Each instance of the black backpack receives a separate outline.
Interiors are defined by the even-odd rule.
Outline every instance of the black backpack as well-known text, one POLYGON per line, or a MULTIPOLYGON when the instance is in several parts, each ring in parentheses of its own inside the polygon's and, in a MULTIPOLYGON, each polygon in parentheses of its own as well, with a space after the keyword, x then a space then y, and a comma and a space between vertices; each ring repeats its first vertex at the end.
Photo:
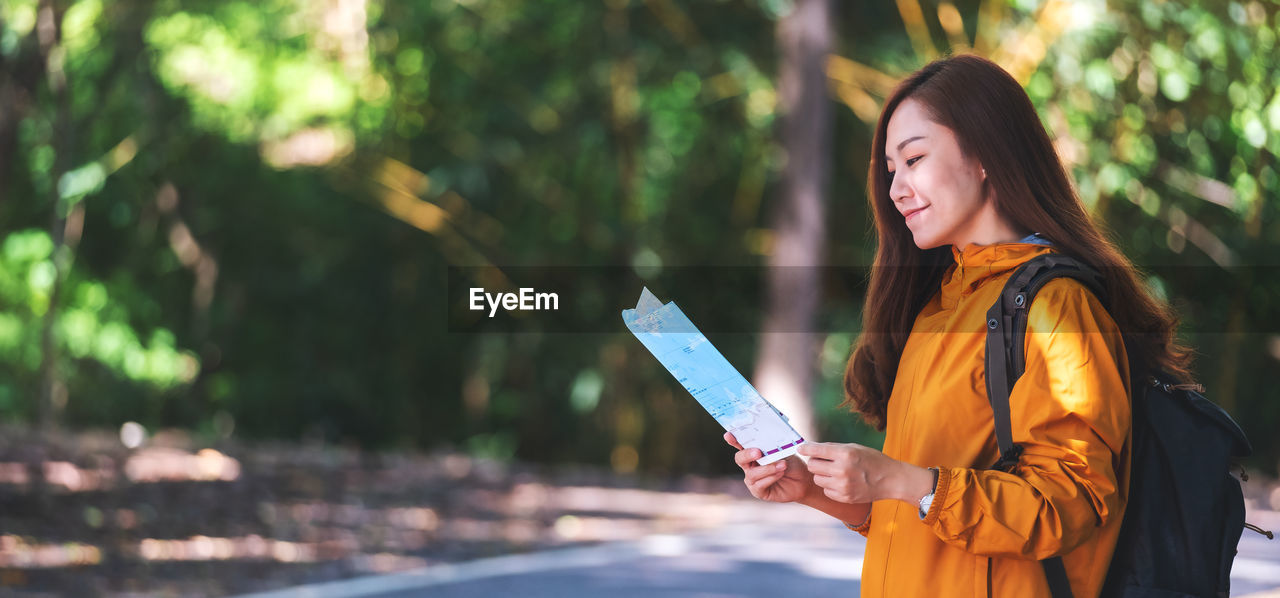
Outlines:
MULTIPOLYGON (((1102 596, 1168 598, 1183 596, 1224 597, 1229 595, 1229 573, 1244 526, 1245 509, 1240 483, 1230 472, 1233 458, 1246 457, 1253 451, 1240 427, 1224 410, 1204 397, 1199 384, 1180 384, 1162 371, 1131 371, 1131 397, 1133 436, 1129 499, 1116 548, 1102 592, 1102 596)), ((1038 291, 1053 278, 1067 276, 1079 281, 1107 305, 1103 278, 1094 268, 1063 254, 1041 254, 1018 267, 987 314, 986 371, 987 390, 995 420, 995 431, 1001 456, 993 468, 1007 471, 1017 462, 1022 448, 1011 440, 1009 392, 1025 368, 1024 343, 1029 306, 1038 291)), ((1061 557, 1042 560, 1053 598, 1068 598, 1072 596, 1061 557)))

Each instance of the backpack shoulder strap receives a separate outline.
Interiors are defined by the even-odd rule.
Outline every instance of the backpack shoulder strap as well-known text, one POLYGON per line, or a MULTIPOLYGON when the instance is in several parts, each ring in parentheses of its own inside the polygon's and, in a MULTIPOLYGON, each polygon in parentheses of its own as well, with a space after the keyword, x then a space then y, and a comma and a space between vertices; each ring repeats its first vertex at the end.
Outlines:
POLYGON ((1001 456, 994 468, 1004 470, 1016 462, 1022 448, 1012 442, 1008 400, 1011 389, 1025 369, 1025 335, 1027 319, 1031 302, 1042 287, 1054 278, 1071 277, 1081 282, 1097 296, 1105 301, 1103 278, 1095 269, 1072 257, 1060 254, 1044 254, 1027 261, 1016 269, 987 313, 987 339, 985 353, 987 394, 994 414, 997 442, 1001 456))
MULTIPOLYGON (((995 421, 995 431, 1001 456, 992 468, 1007 471, 1016 463, 1023 449, 1012 441, 1009 402, 1010 391, 1025 369, 1025 338, 1027 318, 1032 300, 1041 288, 1055 277, 1070 277, 1079 281, 1105 302, 1103 278, 1095 269, 1069 256, 1058 254, 1042 254, 1022 264, 1009 279, 987 314, 987 338, 985 354, 987 390, 995 421)), ((1051 593, 1054 598, 1071 598, 1072 594, 1064 565, 1060 556, 1042 560, 1051 593)))

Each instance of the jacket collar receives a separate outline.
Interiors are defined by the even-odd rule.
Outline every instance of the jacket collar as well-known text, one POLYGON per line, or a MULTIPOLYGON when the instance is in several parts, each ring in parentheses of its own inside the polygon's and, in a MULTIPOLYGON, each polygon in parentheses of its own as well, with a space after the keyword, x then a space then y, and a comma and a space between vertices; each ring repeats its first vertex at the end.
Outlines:
POLYGON ((1013 242, 1002 242, 988 245, 970 244, 962 250, 952 245, 952 253, 955 261, 943 275, 941 291, 941 308, 946 309, 953 309, 961 298, 973 292, 984 280, 1011 272, 1023 263, 1041 254, 1056 252, 1052 246, 1033 243, 1013 242))

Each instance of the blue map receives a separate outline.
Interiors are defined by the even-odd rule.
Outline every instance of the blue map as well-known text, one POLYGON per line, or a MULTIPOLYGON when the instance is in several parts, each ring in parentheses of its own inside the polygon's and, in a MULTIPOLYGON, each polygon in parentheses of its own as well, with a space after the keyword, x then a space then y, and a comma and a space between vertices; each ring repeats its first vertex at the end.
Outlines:
POLYGON ((664 305, 645 287, 635 308, 624 310, 622 316, 624 323, 651 353, 723 428, 733 433, 744 448, 760 448, 765 454, 757 463, 768 464, 791 455, 804 440, 791 426, 785 417, 754 388, 723 356, 672 301, 664 305))

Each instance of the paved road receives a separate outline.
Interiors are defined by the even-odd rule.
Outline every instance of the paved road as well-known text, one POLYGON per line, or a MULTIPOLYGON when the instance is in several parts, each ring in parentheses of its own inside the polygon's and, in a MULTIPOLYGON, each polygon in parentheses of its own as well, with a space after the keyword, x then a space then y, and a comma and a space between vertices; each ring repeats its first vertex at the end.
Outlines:
MULTIPOLYGON (((252 595, 256 598, 406 598, 410 597, 455 598, 515 596, 538 598, 562 597, 607 598, 657 597, 666 598, 775 598, 779 596, 858 596, 864 539, 820 514, 788 510, 785 517, 771 519, 769 524, 742 522, 709 531, 682 535, 655 535, 637 541, 495 558, 392 575, 365 578, 252 595)), ((1246 530, 1232 575, 1233 596, 1280 598, 1280 539, 1271 542, 1246 530)))

